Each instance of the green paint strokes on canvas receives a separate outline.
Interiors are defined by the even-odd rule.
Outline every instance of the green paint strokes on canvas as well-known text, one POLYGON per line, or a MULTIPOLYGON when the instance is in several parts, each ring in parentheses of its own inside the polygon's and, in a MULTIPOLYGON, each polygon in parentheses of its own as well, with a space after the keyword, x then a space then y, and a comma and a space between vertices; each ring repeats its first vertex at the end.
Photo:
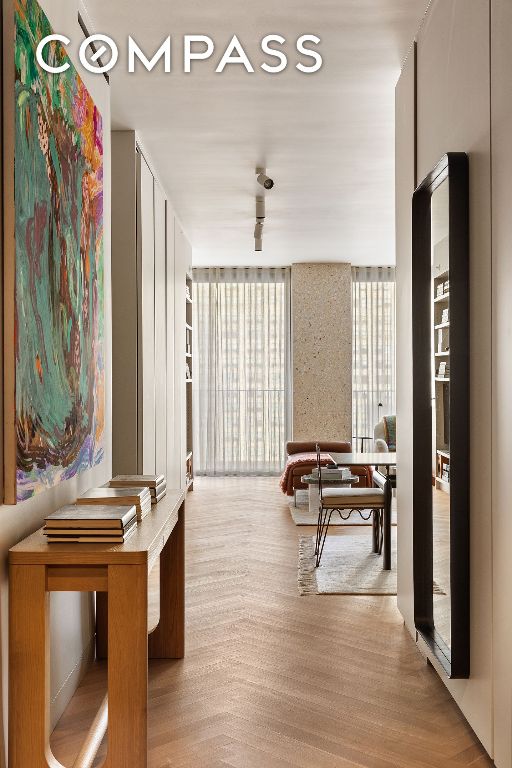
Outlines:
MULTIPOLYGON (((104 410, 103 299, 103 157, 101 116, 72 64, 65 72, 50 75, 38 67, 34 53, 41 38, 52 33, 50 23, 36 0, 15 1, 15 95, 16 333, 16 387, 17 497, 20 501, 103 460, 104 410)), ((70 61, 60 43, 49 46, 49 60, 56 65, 70 61)))

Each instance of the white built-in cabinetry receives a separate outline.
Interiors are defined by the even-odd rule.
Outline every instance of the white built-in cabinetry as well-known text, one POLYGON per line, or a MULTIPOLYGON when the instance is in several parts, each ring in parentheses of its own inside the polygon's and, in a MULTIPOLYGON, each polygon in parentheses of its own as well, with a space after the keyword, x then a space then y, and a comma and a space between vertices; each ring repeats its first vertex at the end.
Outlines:
POLYGON ((112 133, 112 316, 113 338, 113 473, 166 473, 169 487, 185 487, 186 456, 190 447, 187 443, 187 409, 185 369, 185 302, 186 274, 190 273, 192 252, 187 238, 155 174, 138 146, 135 131, 117 131, 112 133))

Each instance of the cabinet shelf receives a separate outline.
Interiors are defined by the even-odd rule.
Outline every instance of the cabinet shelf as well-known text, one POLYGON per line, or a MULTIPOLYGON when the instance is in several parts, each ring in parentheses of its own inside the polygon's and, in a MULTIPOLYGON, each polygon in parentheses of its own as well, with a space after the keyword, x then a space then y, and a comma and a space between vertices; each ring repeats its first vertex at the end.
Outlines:
POLYGON ((450 380, 450 378, 448 377, 444 377, 436 376, 435 379, 436 382, 449 382, 450 380))
POLYGON ((445 328, 449 328, 450 326, 450 322, 448 321, 436 325, 434 326, 435 330, 443 329, 445 328))
POLYGON ((438 352, 434 353, 435 357, 442 357, 449 356, 450 354, 449 350, 444 352, 438 352))
POLYGON ((435 297, 433 301, 436 303, 447 301, 449 300, 449 296, 450 296, 449 292, 446 293, 435 297))

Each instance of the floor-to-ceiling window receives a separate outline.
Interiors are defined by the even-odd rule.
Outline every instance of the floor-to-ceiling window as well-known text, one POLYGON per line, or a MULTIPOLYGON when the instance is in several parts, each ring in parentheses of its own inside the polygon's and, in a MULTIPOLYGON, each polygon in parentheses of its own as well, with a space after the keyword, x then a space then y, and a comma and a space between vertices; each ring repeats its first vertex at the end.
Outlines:
MULTIPOLYGON (((395 415, 395 267, 354 267, 352 271, 353 361, 352 381, 353 385, 353 435, 372 436, 375 425, 383 415, 395 415)), ((371 444, 366 442, 365 448, 370 448, 371 444)))
POLYGON ((277 474, 281 470, 289 421, 289 270, 285 268, 199 268, 193 270, 194 344, 194 457, 196 474, 218 475, 229 474, 277 474))

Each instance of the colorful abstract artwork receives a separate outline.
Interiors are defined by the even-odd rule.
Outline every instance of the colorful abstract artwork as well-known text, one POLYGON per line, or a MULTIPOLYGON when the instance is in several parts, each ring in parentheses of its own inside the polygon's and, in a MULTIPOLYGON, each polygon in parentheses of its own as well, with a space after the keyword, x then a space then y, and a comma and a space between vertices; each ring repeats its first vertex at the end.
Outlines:
POLYGON ((15 409, 14 417, 16 501, 24 500, 103 461, 105 377, 103 342, 104 325, 103 288, 103 157, 101 116, 84 84, 60 43, 51 43, 44 56, 54 67, 69 61, 69 69, 58 74, 47 73, 37 65, 35 53, 38 42, 53 29, 36 0, 15 0, 14 208, 15 226, 14 323, 15 409))

